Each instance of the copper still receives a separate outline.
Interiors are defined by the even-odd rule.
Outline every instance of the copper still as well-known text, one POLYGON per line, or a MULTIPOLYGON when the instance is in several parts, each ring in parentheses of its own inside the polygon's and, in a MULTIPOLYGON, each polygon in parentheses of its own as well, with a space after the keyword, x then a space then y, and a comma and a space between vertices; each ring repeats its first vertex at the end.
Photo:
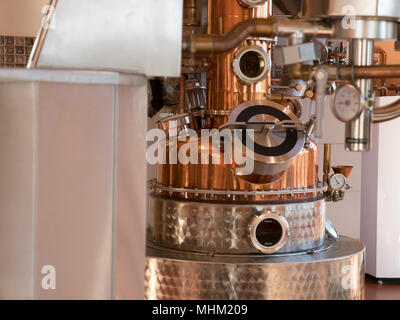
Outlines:
MULTIPOLYGON (((300 292, 283 290, 284 285, 274 283, 274 274, 282 276, 281 284, 294 275, 300 275, 293 283, 299 286, 314 271, 315 262, 321 262, 320 276, 329 280, 337 276, 330 272, 340 264, 350 263, 357 268, 357 277, 362 274, 363 248, 346 244, 326 235, 325 193, 327 185, 318 179, 318 148, 311 135, 314 125, 314 117, 307 122, 300 121, 302 105, 298 100, 283 98, 278 101, 271 99, 272 48, 277 45, 274 37, 249 36, 233 50, 220 53, 184 55, 184 63, 194 65, 199 61, 205 62, 206 83, 199 84, 195 93, 192 86, 181 85, 184 95, 191 94, 182 111, 159 121, 158 126, 165 134, 164 152, 167 162, 157 164, 157 179, 149 183, 148 246, 146 273, 146 298, 151 299, 282 299, 299 298, 300 292), (204 130, 214 130, 220 134, 227 130, 242 143, 242 151, 247 148, 246 142, 252 139, 252 152, 253 170, 250 174, 234 161, 224 162, 230 150, 225 138, 217 141, 199 136, 204 130), (185 163, 172 161, 172 151, 178 152, 184 150, 196 150, 199 155, 206 149, 210 152, 203 161, 185 163), (254 135, 251 139, 246 133, 237 134, 235 130, 254 128, 254 135), (198 90, 206 86, 207 106, 202 105, 204 94, 198 90), (334 256, 346 250, 346 258, 334 256), (244 285, 234 285, 238 281, 244 285), (220 148, 214 149, 216 143, 220 148)), ((270 27, 273 1, 259 0, 216 0, 207 2, 208 32, 213 37, 223 36, 240 24, 251 24, 252 19, 261 19, 267 31, 270 27)), ((305 293, 306 298, 336 295, 348 299, 360 299, 363 295, 363 277, 358 277, 356 289, 346 292, 338 284, 330 294, 328 286, 317 284, 305 293)), ((205 36, 193 33, 188 38, 201 39, 201 50, 214 47, 205 36)), ((185 16, 194 11, 194 1, 185 1, 185 16)), ((184 77, 186 81, 195 76, 186 73, 184 77)), ((289 22, 285 29, 291 29, 293 23, 289 22)))
MULTIPOLYGON (((270 54, 272 39, 266 40, 254 40, 244 41, 241 46, 232 52, 210 56, 210 65, 207 75, 208 84, 207 89, 208 103, 207 112, 207 129, 217 128, 228 122, 228 118, 234 108, 245 102, 259 100, 266 100, 269 94, 271 65, 270 54), (240 53, 240 59, 236 58, 240 53)), ((317 149, 314 141, 309 141, 308 148, 302 149, 286 170, 273 175, 255 175, 244 177, 236 176, 231 164, 199 164, 159 164, 157 170, 157 184, 179 188, 227 190, 277 190, 311 188, 317 186, 317 149)), ((224 34, 238 23, 253 18, 269 18, 271 11, 271 2, 269 1, 254 7, 248 7, 237 1, 210 1, 208 9, 208 29, 211 34, 224 34)), ((285 100, 283 104, 286 113, 290 113, 295 120, 293 101, 285 100)), ((164 129, 175 120, 166 119, 159 124, 164 129)), ((195 118, 189 123, 195 131, 203 128, 195 125, 195 118)), ((221 158, 225 157, 222 150, 221 158)), ((197 148, 201 148, 200 142, 197 148)))

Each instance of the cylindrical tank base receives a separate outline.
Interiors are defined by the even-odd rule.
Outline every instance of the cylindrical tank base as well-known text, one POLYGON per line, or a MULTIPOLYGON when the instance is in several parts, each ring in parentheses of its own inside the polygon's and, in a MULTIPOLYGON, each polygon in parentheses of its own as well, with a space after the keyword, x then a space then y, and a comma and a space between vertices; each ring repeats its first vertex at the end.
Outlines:
POLYGON ((273 300, 278 299, 314 300, 364 299, 364 268, 365 248, 360 241, 341 236, 337 241, 326 240, 324 246, 313 252, 297 254, 270 256, 260 255, 219 255, 197 254, 181 251, 153 247, 149 245, 147 251, 145 281, 145 293, 146 299, 168 299, 172 300, 185 299, 210 299, 214 300, 227 299, 273 300))

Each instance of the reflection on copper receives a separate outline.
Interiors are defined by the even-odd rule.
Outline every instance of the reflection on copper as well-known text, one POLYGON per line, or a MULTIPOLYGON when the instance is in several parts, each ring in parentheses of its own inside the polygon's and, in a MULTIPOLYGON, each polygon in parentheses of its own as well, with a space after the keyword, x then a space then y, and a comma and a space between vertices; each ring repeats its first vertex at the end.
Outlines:
MULTIPOLYGON (((270 77, 253 85, 248 85, 241 83, 232 71, 232 62, 235 54, 241 47, 234 51, 224 54, 214 55, 211 59, 211 65, 208 76, 208 87, 209 109, 220 110, 232 110, 237 106, 245 101, 265 99, 270 86, 270 77)), ((238 23, 251 18, 266 18, 270 16, 270 1, 263 5, 253 8, 247 8, 240 5, 238 1, 215 0, 211 2, 209 10, 209 33, 216 34, 224 34, 238 23)), ((217 127, 227 121, 227 116, 214 116, 212 127, 217 127)), ((249 44, 254 44, 263 47, 268 53, 270 49, 270 44, 263 41, 249 41, 249 44)))
POLYGON ((348 178, 353 168, 353 166, 345 166, 341 165, 343 166, 336 166, 332 167, 332 171, 333 169, 334 173, 338 173, 342 174, 347 178, 348 178))
POLYGON ((279 180, 284 176, 285 172, 285 170, 274 175, 261 175, 257 174, 243 175, 238 178, 242 179, 247 182, 253 184, 269 184, 279 180))
MULTIPOLYGON (((235 174, 235 168, 231 163, 224 164, 225 155, 223 150, 209 156, 208 164, 183 164, 179 162, 175 164, 170 164, 168 159, 169 149, 166 145, 167 164, 159 164, 157 168, 157 183, 166 187, 207 190, 211 192, 215 190, 224 191, 252 191, 289 190, 309 188, 314 188, 318 183, 318 160, 316 143, 310 141, 309 147, 302 150, 291 162, 287 170, 274 176, 262 176, 256 175, 240 176, 235 174), (215 158, 220 159, 220 164, 212 163, 215 158)), ((208 74, 208 116, 202 119, 206 121, 206 125, 200 128, 217 128, 227 122, 229 112, 244 102, 252 100, 266 100, 270 92, 270 75, 265 79, 253 85, 242 84, 232 71, 232 62, 237 50, 246 45, 256 45, 260 46, 270 53, 271 47, 270 42, 251 39, 249 39, 233 52, 210 56, 210 66, 208 74)), ((224 35, 235 25, 250 18, 269 18, 271 11, 271 0, 263 5, 252 8, 241 6, 238 1, 215 0, 209 1, 208 12, 208 34, 224 35)), ((316 193, 297 193, 291 194, 290 192, 277 195, 250 195, 228 199, 226 195, 215 195, 214 200, 225 201, 231 200, 247 202, 252 201, 262 202, 269 201, 295 200, 315 197, 316 193)), ((159 191, 156 195, 177 198, 208 201, 208 197, 201 193, 197 194, 182 192, 159 191)), ((298 116, 302 106, 295 101, 279 99, 281 103, 298 116)), ((200 141, 195 140, 197 150, 200 156, 202 147, 200 141)), ((187 14, 190 18, 192 3, 187 1, 187 14)), ((178 142, 178 150, 187 142, 178 142)), ((194 129, 200 129, 190 126, 194 129)))
POLYGON ((196 0, 184 0, 183 20, 184 27, 185 26, 195 26, 197 25, 196 12, 197 8, 196 7, 196 0))
POLYGON ((324 149, 323 168, 323 181, 324 183, 328 183, 330 169, 331 159, 331 144, 324 144, 324 149))
MULTIPOLYGON (((213 164, 212 154, 209 157, 209 164, 182 164, 179 162, 175 164, 169 164, 169 158, 166 164, 159 164, 157 168, 157 183, 166 186, 180 188, 210 190, 250 191, 261 190, 289 190, 314 187, 318 184, 317 148, 315 143, 311 141, 308 149, 303 149, 292 161, 289 167, 282 177, 278 181, 268 184, 261 184, 267 181, 258 181, 260 184, 247 182, 239 176, 235 175, 235 170, 231 164, 224 164, 224 151, 213 155, 220 159, 220 164, 213 164)), ((201 154, 201 143, 198 143, 198 153, 201 154)), ((178 145, 178 150, 185 143, 181 141, 178 145)), ((259 201, 264 201, 267 199, 260 197, 259 201)), ((169 150, 167 146, 167 157, 168 158, 169 150)))

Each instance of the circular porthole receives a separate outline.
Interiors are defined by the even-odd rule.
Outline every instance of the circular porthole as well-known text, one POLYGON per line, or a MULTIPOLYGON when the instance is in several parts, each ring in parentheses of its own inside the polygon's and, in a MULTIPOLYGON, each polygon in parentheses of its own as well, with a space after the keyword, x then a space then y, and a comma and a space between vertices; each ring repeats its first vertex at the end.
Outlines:
POLYGON ((237 78, 242 82, 246 84, 254 84, 267 78, 271 65, 270 57, 267 53, 262 47, 252 45, 241 48, 235 55, 232 63, 233 71, 237 78))
POLYGON ((253 217, 250 222, 248 229, 250 241, 254 247, 258 250, 263 253, 273 253, 277 251, 284 246, 288 238, 289 232, 289 227, 288 223, 285 218, 275 213, 267 211, 253 217))
POLYGON ((254 7, 265 4, 268 1, 266 0, 238 0, 239 3, 244 6, 249 7, 254 7))

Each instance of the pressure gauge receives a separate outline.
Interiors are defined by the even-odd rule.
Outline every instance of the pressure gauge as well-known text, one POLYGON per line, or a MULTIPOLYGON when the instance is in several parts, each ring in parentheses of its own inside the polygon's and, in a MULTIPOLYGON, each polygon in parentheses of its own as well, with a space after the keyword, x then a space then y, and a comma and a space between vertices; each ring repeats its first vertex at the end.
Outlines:
POLYGON ((335 91, 332 106, 332 110, 334 114, 337 119, 343 122, 349 122, 357 118, 360 114, 362 110, 364 103, 364 99, 359 89, 355 85, 351 84, 345 84, 338 87, 335 91))
POLYGON ((335 174, 333 174, 329 179, 329 183, 332 189, 335 190, 340 190, 346 187, 347 181, 346 177, 342 174, 338 173, 335 174))

